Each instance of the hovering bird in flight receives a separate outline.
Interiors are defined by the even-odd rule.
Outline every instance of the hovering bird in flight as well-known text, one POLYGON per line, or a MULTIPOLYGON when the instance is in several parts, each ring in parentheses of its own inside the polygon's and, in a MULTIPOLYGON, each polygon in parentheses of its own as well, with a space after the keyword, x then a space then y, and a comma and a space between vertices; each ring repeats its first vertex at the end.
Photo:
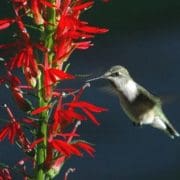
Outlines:
POLYGON ((169 121, 167 117, 165 115, 162 109, 162 105, 161 100, 150 93, 150 92, 140 85, 133 80, 128 71, 125 67, 118 65, 112 67, 106 72, 103 75, 96 78, 90 79, 85 82, 89 82, 94 81, 101 79, 107 79, 110 83, 118 95, 120 102, 122 108, 128 117, 132 120, 133 124, 138 125, 149 125, 155 128, 162 130, 172 138, 180 136, 180 135, 175 129, 169 121))

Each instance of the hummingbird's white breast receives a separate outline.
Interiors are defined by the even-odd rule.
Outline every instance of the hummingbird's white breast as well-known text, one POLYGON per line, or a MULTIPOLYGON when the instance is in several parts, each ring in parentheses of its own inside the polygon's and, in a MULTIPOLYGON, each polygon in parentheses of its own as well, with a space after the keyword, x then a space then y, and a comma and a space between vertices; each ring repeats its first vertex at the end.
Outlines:
POLYGON ((124 95, 125 96, 126 96, 129 101, 133 101, 137 96, 138 94, 138 90, 137 85, 134 81, 130 79, 131 80, 129 80, 125 83, 121 83, 119 84, 120 90, 124 95))

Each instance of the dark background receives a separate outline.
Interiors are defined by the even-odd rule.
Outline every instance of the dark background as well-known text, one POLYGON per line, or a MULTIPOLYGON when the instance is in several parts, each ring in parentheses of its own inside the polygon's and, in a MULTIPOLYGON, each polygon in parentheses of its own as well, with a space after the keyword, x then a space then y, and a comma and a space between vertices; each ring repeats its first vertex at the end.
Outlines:
MULTIPOLYGON (((139 0, 129 0, 123 1, 117 0, 113 0, 108 3, 103 4, 101 1, 97 1, 96 6, 83 15, 83 19, 89 20, 91 24, 110 28, 109 34, 99 36, 93 40, 95 46, 86 51, 77 51, 70 57, 71 67, 70 71, 74 73, 88 74, 91 73, 95 75, 102 73, 113 65, 119 64, 127 67, 134 79, 155 94, 175 97, 174 101, 164 105, 164 111, 178 131, 180 131, 180 113, 179 109, 180 103, 180 84, 179 80, 180 74, 180 1, 176 0, 153 0, 149 1, 139 0)), ((72 174, 70 174, 68 180, 145 180, 176 180, 180 179, 180 139, 172 140, 160 131, 149 127, 137 128, 132 126, 132 124, 123 112, 119 105, 118 98, 110 95, 93 86, 87 90, 84 99, 101 106, 107 107, 110 110, 97 116, 101 121, 101 125, 98 127, 89 122, 84 124, 79 128, 83 138, 97 145, 96 150, 95 158, 91 158, 85 155, 85 158, 71 158, 64 167, 64 172, 70 167, 75 167, 76 171, 72 174)), ((2 143, 0 153, 0 162, 6 162, 12 164, 23 156, 10 146, 6 146, 2 143)), ((3 101, 6 97, 6 92, 1 91, 0 95, 3 96, 3 101)), ((6 13, 4 7, 2 12, 6 13)), ((56 178, 61 180, 61 177, 56 178)))

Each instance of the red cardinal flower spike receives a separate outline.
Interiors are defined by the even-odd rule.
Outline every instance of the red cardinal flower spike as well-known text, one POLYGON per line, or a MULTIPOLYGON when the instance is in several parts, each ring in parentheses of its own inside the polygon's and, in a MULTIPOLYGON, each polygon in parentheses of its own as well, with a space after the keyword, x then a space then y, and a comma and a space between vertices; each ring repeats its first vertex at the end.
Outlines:
MULTIPOLYGON (((92 104, 87 100, 83 100, 86 87, 90 87, 90 84, 79 85, 80 87, 73 87, 74 81, 77 81, 76 75, 71 74, 69 71, 71 67, 69 61, 71 54, 77 50, 85 50, 95 45, 92 40, 97 34, 103 34, 109 31, 108 29, 97 26, 90 25, 88 21, 81 19, 82 13, 94 6, 96 1, 90 0, 83 1, 79 0, 10 0, 8 4, 7 14, 11 14, 11 17, 0 19, 0 32, 6 37, 7 41, 0 45, 0 61, 2 71, 0 77, 0 84, 2 91, 6 87, 7 91, 7 95, 0 99, 2 100, 8 96, 13 99, 6 99, 9 104, 1 107, 7 111, 7 118, 0 118, 1 123, 0 132, 0 143, 6 138, 13 146, 17 145, 22 152, 26 159, 30 160, 29 162, 16 160, 17 163, 11 167, 7 165, 0 164, 0 179, 14 179, 14 172, 10 173, 9 169, 21 173, 24 179, 53 179, 59 174, 65 172, 62 169, 67 160, 73 156, 83 157, 85 151, 89 156, 94 157, 95 149, 91 144, 82 139, 81 134, 78 127, 82 124, 88 125, 87 120, 91 120, 95 124, 99 126, 100 122, 94 114, 106 111, 108 109, 92 104), (11 109, 18 114, 15 115, 12 113, 11 109), (66 83, 65 80, 73 80, 66 83), (32 165, 28 164, 32 161, 32 165), (15 102, 13 106, 12 101, 15 102)), ((74 170, 70 168, 62 177, 67 180, 68 174, 74 170)), ((72 58, 71 63, 77 64, 72 58)), ((14 156, 12 160, 18 157, 14 156)))

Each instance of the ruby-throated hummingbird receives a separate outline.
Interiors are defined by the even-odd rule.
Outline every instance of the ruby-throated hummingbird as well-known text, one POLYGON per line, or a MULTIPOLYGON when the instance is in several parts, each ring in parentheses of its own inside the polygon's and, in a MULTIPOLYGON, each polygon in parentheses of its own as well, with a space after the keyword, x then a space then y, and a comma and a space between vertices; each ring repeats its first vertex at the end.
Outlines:
POLYGON ((86 81, 89 82, 94 81, 100 79, 105 79, 109 80, 109 81, 119 97, 121 106, 124 111, 127 115, 133 122, 133 124, 140 125, 150 125, 153 127, 161 130, 168 134, 172 139, 176 136, 180 136, 179 134, 172 125, 167 118, 164 113, 162 109, 162 105, 161 100, 153 95, 148 91, 140 85, 133 80, 129 73, 127 69, 122 66, 118 65, 112 67, 106 72, 103 75, 96 78, 90 79, 86 81))

